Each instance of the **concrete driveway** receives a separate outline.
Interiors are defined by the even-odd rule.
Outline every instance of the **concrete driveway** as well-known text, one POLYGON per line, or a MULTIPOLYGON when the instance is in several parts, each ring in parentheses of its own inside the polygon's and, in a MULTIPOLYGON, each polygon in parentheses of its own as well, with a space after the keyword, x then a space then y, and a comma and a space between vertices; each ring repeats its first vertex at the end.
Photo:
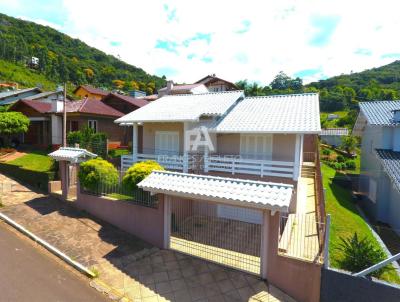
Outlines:
MULTIPOLYGON (((294 301, 274 287, 254 276, 230 269, 169 250, 160 250, 134 236, 120 230, 83 212, 76 209, 71 202, 60 201, 54 197, 42 195, 14 182, 15 189, 8 192, 3 192, 2 202, 4 206, 0 211, 59 249, 75 260, 88 267, 96 270, 100 277, 91 283, 98 289, 107 292, 115 298, 126 297, 133 301, 294 301)), ((0 181, 9 182, 13 181, 4 176, 0 176, 0 181)))

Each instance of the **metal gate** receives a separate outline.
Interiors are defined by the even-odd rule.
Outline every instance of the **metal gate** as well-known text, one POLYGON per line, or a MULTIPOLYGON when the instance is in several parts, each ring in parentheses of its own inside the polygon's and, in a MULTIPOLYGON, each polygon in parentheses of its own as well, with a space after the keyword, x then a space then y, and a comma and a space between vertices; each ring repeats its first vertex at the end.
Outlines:
POLYGON ((206 201, 172 198, 171 197, 170 210, 171 219, 170 224, 170 240, 169 245, 171 249, 240 270, 260 275, 261 265, 261 246, 262 220, 263 215, 262 211, 238 207, 224 205, 206 201))

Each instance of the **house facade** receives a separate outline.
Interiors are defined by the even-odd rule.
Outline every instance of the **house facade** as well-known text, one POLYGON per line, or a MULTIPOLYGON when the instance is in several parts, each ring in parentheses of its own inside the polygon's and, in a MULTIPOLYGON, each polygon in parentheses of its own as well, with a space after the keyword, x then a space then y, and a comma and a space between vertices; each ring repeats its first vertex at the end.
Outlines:
POLYGON ((318 158, 317 137, 320 131, 318 94, 301 94, 246 98, 242 90, 211 93, 178 95, 167 95, 115 121, 122 126, 133 128, 132 154, 121 157, 121 169, 126 170, 135 162, 154 160, 164 166, 167 171, 155 171, 137 186, 158 196, 162 203, 163 222, 159 246, 177 251, 257 275, 268 280, 301 301, 318 301, 322 245, 324 241, 323 228, 323 199, 318 158), (142 137, 139 136, 139 126, 143 129, 142 137))
POLYGON ((205 93, 209 92, 209 91, 205 85, 201 83, 189 84, 174 85, 173 81, 167 81, 167 86, 162 88, 158 90, 158 94, 160 98, 161 97, 167 95, 189 94, 198 94, 205 93))
POLYGON ((353 130, 353 134, 361 137, 361 152, 360 191, 363 197, 362 206, 372 220, 389 224, 395 230, 399 233, 400 227, 400 133, 400 106, 397 101, 378 101, 376 102, 366 102, 360 103, 360 112, 353 130))
POLYGON ((109 94, 109 91, 106 91, 102 89, 93 87, 88 85, 80 85, 75 89, 73 93, 77 96, 83 99, 86 98, 92 99, 95 100, 100 100, 104 97, 109 94))
POLYGON ((205 77, 196 82, 198 84, 204 84, 210 92, 220 92, 227 91, 238 90, 237 86, 233 83, 217 77, 215 76, 217 75, 213 74, 205 77))

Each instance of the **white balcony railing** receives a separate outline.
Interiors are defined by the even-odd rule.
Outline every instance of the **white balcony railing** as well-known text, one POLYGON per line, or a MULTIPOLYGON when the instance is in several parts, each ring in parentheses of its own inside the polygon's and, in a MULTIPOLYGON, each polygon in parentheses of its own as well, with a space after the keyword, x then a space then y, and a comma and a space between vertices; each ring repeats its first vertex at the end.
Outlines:
POLYGON ((262 176, 270 176, 285 177, 292 178, 294 173, 294 162, 277 161, 249 159, 235 157, 223 156, 210 156, 205 158, 204 167, 205 172, 217 171, 218 172, 225 172, 233 174, 248 174, 262 176))
MULTIPOLYGON (((203 156, 204 172, 224 172, 234 174, 245 174, 261 176, 271 176, 293 178, 294 172, 294 163, 292 162, 251 159, 247 159, 236 156, 217 156, 203 156)), ((144 154, 137 154, 135 158, 132 154, 121 156, 121 169, 124 171, 128 169, 133 163, 148 160, 152 160, 156 161, 167 169, 186 172, 193 169, 196 161, 194 156, 188 155, 166 155, 144 154)))
POLYGON ((181 171, 187 171, 190 169, 192 161, 191 161, 190 157, 183 155, 167 155, 145 154, 140 154, 140 153, 135 156, 131 154, 121 156, 121 170, 125 171, 132 165, 137 162, 149 160, 154 160, 167 169, 181 171))

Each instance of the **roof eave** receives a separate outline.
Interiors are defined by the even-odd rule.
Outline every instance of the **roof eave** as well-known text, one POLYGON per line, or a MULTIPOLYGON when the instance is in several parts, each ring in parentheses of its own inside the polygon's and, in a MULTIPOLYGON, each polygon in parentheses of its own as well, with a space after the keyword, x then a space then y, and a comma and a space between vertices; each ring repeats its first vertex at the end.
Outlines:
MULTIPOLYGON (((197 198, 208 201, 214 202, 221 203, 234 206, 240 206, 250 208, 252 208, 282 212, 288 212, 288 206, 281 206, 269 204, 264 204, 253 202, 249 202, 245 201, 228 199, 224 198, 214 197, 198 194, 179 192, 167 190, 159 189, 152 188, 138 185, 144 190, 150 192, 153 194, 165 194, 178 197, 189 198, 193 199, 197 198)), ((290 199, 288 203, 290 203, 290 199)))

